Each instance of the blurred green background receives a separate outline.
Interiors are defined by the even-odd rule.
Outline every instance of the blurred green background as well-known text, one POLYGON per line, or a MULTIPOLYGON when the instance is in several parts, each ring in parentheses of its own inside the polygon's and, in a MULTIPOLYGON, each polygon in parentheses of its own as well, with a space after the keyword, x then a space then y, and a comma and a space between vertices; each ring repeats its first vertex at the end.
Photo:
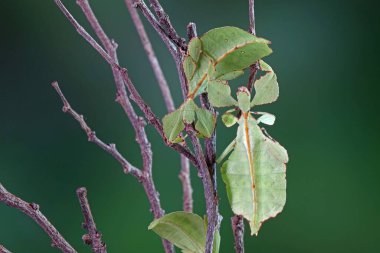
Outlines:
MULTIPOLYGON (((277 124, 266 129, 288 149, 291 159, 287 169, 288 199, 284 212, 264 225, 258 237, 250 237, 246 232, 246 252, 326 252, 380 252, 380 200, 379 131, 380 127, 378 99, 380 88, 378 79, 379 67, 379 17, 377 1, 347 1, 268 0, 256 2, 257 35, 271 39, 274 52, 267 60, 277 72, 281 91, 279 102, 261 108, 277 115, 277 124)), ((74 120, 61 112, 61 103, 49 83, 57 79, 74 108, 85 115, 88 122, 105 141, 114 142, 132 163, 138 166, 142 163, 131 126, 115 100, 112 75, 108 65, 75 31, 55 6, 52 0, 19 1, 1 0, 0 7, 0 180, 9 190, 25 199, 40 204, 42 210, 74 247, 81 252, 91 251, 81 241, 81 228, 82 216, 75 193, 76 187, 85 186, 89 189, 89 198, 98 227, 102 231, 110 252, 163 252, 159 237, 146 229, 152 218, 142 187, 130 176, 124 175, 116 162, 92 143, 88 143, 84 134, 74 120)), ((93 8, 108 34, 119 43, 119 57, 122 65, 127 67, 136 86, 157 114, 163 116, 165 111, 158 87, 123 1, 109 1, 91 0, 93 8)), ((183 37, 188 21, 196 22, 200 34, 219 26, 230 25, 246 28, 248 23, 247 0, 161 0, 173 23, 183 37)), ((59 252, 50 247, 50 240, 35 223, 16 210, 0 205, 0 242, 14 252, 59 252)), ((181 185, 178 179, 179 159, 177 154, 164 146, 152 127, 148 125, 147 129, 154 151, 154 178, 161 195, 162 206, 168 212, 181 210, 181 185)), ((181 98, 178 79, 172 59, 154 31, 149 26, 148 30, 178 106, 181 98)), ((222 240, 221 253, 233 252, 230 219, 231 213, 222 182, 219 182, 221 212, 224 217, 221 230, 222 240)), ((196 214, 204 214, 204 205, 202 187, 192 168, 196 214)), ((218 130, 219 153, 231 141, 236 129, 226 129, 220 126, 218 130)), ((67 5, 77 19, 87 28, 89 27, 74 0, 66 0, 67 5)))

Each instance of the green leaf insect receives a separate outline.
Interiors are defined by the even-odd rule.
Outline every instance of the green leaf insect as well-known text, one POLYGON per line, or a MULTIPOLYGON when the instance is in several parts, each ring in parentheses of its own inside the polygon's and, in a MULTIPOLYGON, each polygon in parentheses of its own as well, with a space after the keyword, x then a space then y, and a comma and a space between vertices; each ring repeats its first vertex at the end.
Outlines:
POLYGON ((226 127, 231 127, 237 123, 238 119, 233 113, 237 111, 234 109, 233 109, 225 112, 222 116, 222 121, 226 127))
POLYGON ((214 80, 209 82, 207 90, 210 103, 215 107, 226 107, 235 106, 237 105, 237 101, 231 96, 231 91, 230 87, 227 82, 228 81, 218 80, 214 80))
POLYGON ((209 31, 202 36, 193 38, 189 43, 188 50, 183 62, 184 71, 187 78, 189 90, 188 98, 193 98, 202 93, 207 89, 207 85, 213 80, 229 80, 234 79, 243 74, 245 69, 260 59, 268 55, 273 51, 268 47, 269 41, 255 36, 239 28, 233 27, 221 27, 209 31))
POLYGON ((253 100, 252 101, 251 106, 266 104, 268 104, 276 101, 279 95, 279 86, 277 81, 277 77, 270 66, 263 61, 261 60, 259 61, 261 70, 265 72, 265 76, 264 74, 260 79, 256 80, 254 84, 255 92, 255 96, 253 100))
POLYGON ((195 128, 200 136, 203 137, 210 138, 214 130, 215 126, 216 119, 214 115, 209 111, 205 109, 200 108, 196 105, 192 99, 187 99, 180 107, 180 108, 166 115, 163 119, 163 127, 164 133, 167 138, 170 142, 175 143, 183 141, 183 138, 179 135, 185 128, 185 124, 191 124, 195 122, 195 128))
MULTIPOLYGON (((225 182, 228 196, 231 207, 234 213, 242 216, 249 222, 251 230, 251 234, 257 234, 263 222, 270 218, 274 217, 283 210, 286 200, 286 164, 288 161, 287 151, 280 144, 264 134, 258 124, 262 123, 270 125, 274 124, 275 118, 272 114, 261 112, 251 112, 250 92, 244 87, 238 89, 237 96, 238 100, 237 104, 241 112, 239 119, 236 120, 238 124, 237 137, 226 149, 217 161, 219 163, 232 151, 227 161, 224 162, 221 169, 223 181, 225 182), (252 115, 254 114, 262 115, 256 120, 252 115)), ((232 114, 232 110, 228 110, 228 114, 232 114)))
MULTIPOLYGON (((147 229, 152 230, 156 233, 162 238, 166 239, 177 247, 181 249, 183 253, 204 253, 205 251, 206 235, 207 225, 204 223, 208 223, 199 216, 195 214, 181 211, 173 212, 153 221, 147 229)), ((215 235, 214 242, 213 253, 219 253, 220 236, 218 231, 215 235)))
POLYGON ((163 118, 163 129, 165 134, 169 141, 174 142, 177 138, 180 133, 184 130, 185 126, 185 125, 183 121, 183 111, 181 107, 180 109, 179 109, 168 114, 163 118))
MULTIPOLYGON (((187 100, 175 111, 167 115, 163 119, 163 126, 165 135, 170 142, 175 142, 183 140, 178 136, 184 129, 186 124, 191 124, 195 121, 195 128, 198 132, 198 136, 209 138, 214 131, 215 123, 215 116, 208 111, 197 107, 193 100, 197 96, 202 93, 208 92, 211 104, 216 107, 237 106, 237 101, 230 96, 231 91, 226 81, 236 78, 244 73, 244 70, 260 59, 270 54, 272 51, 269 47, 269 41, 255 36, 239 28, 233 27, 222 27, 211 30, 200 37, 195 37, 189 42, 188 49, 183 61, 183 67, 186 77, 188 85, 188 89, 187 100)), ((228 124, 232 124, 235 119, 226 114, 224 118, 228 124)), ((246 108, 251 107, 247 103, 246 108)))
POLYGON ((243 114, 238 123, 239 124, 236 141, 233 151, 226 162, 222 166, 222 178, 226 185, 227 192, 231 207, 234 213, 242 216, 249 222, 251 230, 251 234, 257 234, 263 222, 270 218, 274 217, 283 210, 286 200, 286 179, 285 175, 286 167, 285 165, 288 161, 288 156, 286 151, 281 145, 264 135, 254 118, 249 114, 243 114))

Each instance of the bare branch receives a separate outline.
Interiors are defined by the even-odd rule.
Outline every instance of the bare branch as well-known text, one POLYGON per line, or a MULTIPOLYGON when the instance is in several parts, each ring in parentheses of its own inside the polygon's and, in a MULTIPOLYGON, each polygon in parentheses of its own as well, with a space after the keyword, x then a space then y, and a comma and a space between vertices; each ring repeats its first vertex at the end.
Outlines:
MULTIPOLYGON (((105 52, 106 56, 100 51, 103 50, 100 46, 79 24, 72 16, 64 6, 60 0, 55 0, 55 1, 60 9, 69 20, 74 27, 83 38, 101 54, 106 61, 110 64, 112 68, 114 73, 117 72, 122 76, 122 79, 129 79, 129 77, 124 75, 127 73, 113 60, 114 59, 105 52)), ((178 144, 173 144, 169 142, 163 134, 163 130, 162 126, 159 122, 154 120, 153 122, 157 122, 160 124, 154 125, 154 126, 159 133, 163 139, 165 144, 170 147, 174 149, 185 156, 197 167, 197 160, 191 152, 190 150, 178 144)), ((126 106, 129 102, 127 95, 120 86, 119 79, 117 83, 118 87, 118 92, 116 100, 121 104, 126 112, 129 108, 126 106)), ((144 115, 147 119, 153 116, 157 119, 157 118, 148 106, 147 106, 145 102, 142 104, 138 104, 139 108, 143 108, 148 107, 151 115, 144 115)), ((141 97, 135 88, 135 94, 130 94, 134 97, 141 97)), ((137 118, 140 120, 131 120, 131 123, 134 124, 134 122, 142 122, 141 118, 137 118)), ((121 80, 121 84, 124 86, 123 80, 121 80)), ((132 83, 129 84, 133 85, 132 83)))
POLYGON ((204 193, 206 202, 206 208, 207 212, 208 222, 206 237, 205 253, 211 253, 213 248, 213 244, 215 232, 218 228, 219 224, 218 201, 218 197, 213 184, 211 176, 208 169, 208 166, 205 159, 199 139, 196 137, 195 132, 192 132, 192 130, 189 130, 189 135, 192 143, 194 147, 195 153, 196 156, 200 165, 198 169, 198 174, 202 181, 204 189, 204 193))
MULTIPOLYGON (((123 80, 128 90, 131 95, 131 99, 134 100, 140 109, 144 114, 149 123, 154 126, 168 146, 176 150, 188 158, 197 168, 202 179, 205 190, 205 195, 207 206, 207 211, 209 223, 207 233, 206 253, 211 253, 215 231, 218 227, 219 222, 218 203, 218 199, 216 191, 214 191, 213 184, 203 152, 199 141, 192 132, 191 136, 194 147, 196 151, 196 157, 184 146, 177 144, 171 144, 164 135, 162 125, 150 108, 142 98, 129 78, 127 70, 120 67, 115 59, 111 57, 104 56, 96 45, 96 41, 85 36, 87 34, 71 15, 66 13, 65 16, 69 18, 71 22, 77 30, 81 30, 80 34, 99 52, 112 67, 113 71, 119 73, 123 80)), ((150 11, 145 5, 143 1, 139 1, 135 3, 142 11, 149 21, 159 34, 169 49, 175 61, 181 82, 182 91, 185 98, 187 94, 187 86, 182 63, 183 51, 179 48, 177 48, 165 34, 162 29, 162 28, 150 11)), ((155 206, 159 205, 157 192, 155 191, 151 176, 144 176, 142 182, 149 199, 154 214, 159 216, 164 211, 160 210, 155 210, 155 206), (151 192, 157 193, 154 196, 150 195, 151 192)), ((60 8, 65 14, 66 8, 60 8)), ((144 171, 149 175, 150 175, 150 171, 144 171)))
MULTIPOLYGON (((144 129, 145 123, 143 119, 137 116, 130 102, 126 91, 124 85, 123 79, 119 70, 117 55, 116 50, 116 43, 110 40, 106 34, 98 21, 89 4, 88 0, 77 0, 77 3, 81 8, 87 19, 109 55, 113 63, 111 65, 115 81, 117 92, 116 97, 116 101, 121 105, 128 117, 135 131, 136 136, 136 140, 140 146, 140 150, 143 160, 143 170, 151 170, 152 166, 152 154, 149 141, 148 140, 144 129)), ((72 23, 75 27, 80 25, 73 19, 72 23)), ((82 34, 88 34, 85 30, 82 34)), ((89 43, 93 46, 90 41, 85 38, 89 43)), ((66 18, 69 14, 65 14, 66 18)))
POLYGON ((148 36, 145 30, 142 22, 137 11, 134 6, 133 0, 125 0, 127 7, 140 38, 145 51, 147 55, 159 85, 168 111, 171 112, 175 110, 174 102, 173 101, 170 90, 167 83, 166 79, 163 73, 148 36))
POLYGON ((52 247, 56 247, 65 253, 76 253, 76 251, 62 236, 57 230, 39 210, 39 205, 34 203, 29 203, 19 198, 6 190, 0 182, 0 201, 11 207, 19 210, 34 220, 45 232, 52 240, 52 247))
POLYGON ((83 236, 83 239, 86 244, 90 245, 94 253, 107 253, 106 247, 105 243, 102 242, 101 237, 101 233, 97 230, 96 226, 90 207, 87 197, 87 189, 83 187, 79 188, 78 188, 76 192, 79 200, 84 219, 83 227, 89 232, 83 236))
POLYGON ((7 250, 4 246, 0 244, 0 253, 13 253, 11 251, 7 250))
POLYGON ((186 212, 193 212, 193 199, 192 194, 193 190, 191 185, 190 172, 190 167, 189 160, 181 154, 181 166, 182 168, 180 172, 179 177, 181 181, 183 190, 183 210, 186 212))
MULTIPOLYGON (((106 49, 109 57, 103 55, 99 47, 101 48, 96 42, 78 23, 67 10, 59 0, 55 0, 62 11, 79 33, 83 37, 100 53, 111 66, 113 73, 117 90, 116 101, 119 102, 126 113, 134 128, 136 135, 136 139, 140 147, 143 160, 143 172, 142 176, 139 180, 142 184, 146 193, 153 213, 155 218, 161 217, 164 213, 159 200, 159 195, 155 188, 152 178, 152 150, 144 129, 145 123, 143 119, 137 116, 129 100, 124 84, 125 80, 130 78, 122 76, 127 74, 125 73, 118 64, 116 49, 116 44, 108 38, 100 25, 87 0, 79 0, 78 3, 94 30, 106 49)), ((166 253, 171 253, 175 251, 171 243, 166 240, 162 240, 166 253)), ((177 143, 178 147, 172 147, 190 157, 192 156, 191 152, 185 149, 177 143)), ((148 115, 155 117, 152 111, 150 110, 152 115, 148 115)), ((162 126, 160 124, 159 126, 163 132, 162 126)), ((165 143, 167 143, 166 137, 164 139, 165 143)), ((137 97, 139 95, 136 89, 137 97)))
POLYGON ((75 28, 78 33, 95 48, 108 63, 112 65, 116 64, 107 52, 87 33, 83 27, 79 25, 79 24, 70 13, 62 3, 60 0, 55 0, 55 3, 70 22, 75 28))
POLYGON ((98 138, 93 130, 89 127, 84 119, 83 115, 79 114, 74 110, 72 108, 59 87, 58 82, 53 82, 52 85, 60 97, 63 103, 63 109, 62 107, 63 112, 68 113, 78 122, 87 135, 89 141, 94 143, 113 156, 121 165, 123 169, 126 174, 130 173, 138 179, 141 179, 142 175, 141 171, 129 163, 120 153, 117 149, 115 144, 107 144, 98 138))
POLYGON ((165 32, 158 21, 156 19, 152 12, 148 8, 143 0, 134 0, 135 2, 136 7, 139 8, 148 21, 156 31, 161 38, 171 54, 175 62, 180 81, 183 97, 186 98, 188 89, 185 75, 182 64, 183 52, 181 48, 177 47, 172 42, 165 32))
POLYGON ((255 24, 255 19, 254 4, 254 0, 249 0, 249 32, 254 35, 256 35, 255 24))
POLYGON ((196 24, 192 22, 190 22, 187 26, 187 35, 189 40, 190 40, 195 37, 197 37, 197 33, 196 24))
POLYGON ((163 41, 172 55, 174 57, 179 54, 178 46, 174 44, 171 40, 166 33, 164 29, 154 15, 146 5, 144 1, 142 0, 132 0, 134 1, 134 5, 137 9, 138 7, 148 21, 156 31, 163 41))
POLYGON ((161 5, 158 0, 149 0, 159 20, 159 22, 164 29, 167 33, 168 37, 179 47, 184 51, 188 50, 187 49, 187 46, 185 40, 178 35, 170 21, 169 17, 166 13, 161 5))
MULTIPOLYGON (((248 0, 249 2, 249 32, 254 35, 256 35, 255 19, 254 4, 254 0, 248 0)), ((255 81, 257 71, 259 67, 258 63, 256 61, 256 63, 250 66, 250 73, 249 75, 247 87, 249 91, 252 91, 253 87, 254 79, 255 81)))
POLYGON ((231 218, 231 222, 234 236, 235 244, 235 249, 236 253, 244 253, 244 226, 243 217, 241 216, 236 215, 231 218))
MULTIPOLYGON (((168 112, 174 111, 175 109, 173 100, 166 80, 163 73, 148 36, 145 30, 142 22, 136 9, 134 5, 134 0, 125 0, 127 7, 141 40, 141 42, 147 55, 154 72, 163 96, 168 112)), ((189 162, 185 156, 181 155, 181 166, 182 168, 179 176, 181 180, 183 187, 183 205, 185 211, 192 212, 193 203, 192 196, 192 187, 191 189, 189 162)))

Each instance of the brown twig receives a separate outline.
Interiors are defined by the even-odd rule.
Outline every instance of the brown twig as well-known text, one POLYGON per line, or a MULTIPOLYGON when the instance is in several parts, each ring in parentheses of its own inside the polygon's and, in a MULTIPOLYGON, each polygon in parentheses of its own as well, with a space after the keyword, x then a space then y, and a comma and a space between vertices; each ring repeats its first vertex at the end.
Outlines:
POLYGON ((212 177, 209 172, 207 163, 206 162, 199 139, 196 137, 195 133, 191 130, 188 131, 192 143, 194 147, 195 153, 196 156, 200 165, 198 169, 198 174, 202 181, 206 203, 206 206, 208 222, 206 237, 205 253, 211 253, 213 248, 213 244, 215 232, 218 228, 219 221, 218 204, 218 198, 212 181, 212 177))
POLYGON ((183 210, 186 212, 193 212, 193 199, 192 195, 193 191, 191 184, 190 173, 190 165, 188 159, 182 155, 181 156, 181 170, 179 174, 179 178, 180 178, 182 184, 183 194, 183 210))
POLYGON ((151 11, 147 6, 143 0, 133 0, 134 2, 134 7, 138 8, 156 31, 165 44, 172 55, 174 57, 179 54, 177 45, 173 43, 173 42, 168 36, 164 29, 151 11))
MULTIPOLYGON (((96 34, 99 39, 103 45, 114 64, 111 64, 115 82, 117 92, 116 97, 116 101, 121 105, 128 117, 135 131, 137 141, 140 146, 140 149, 143 160, 144 165, 144 169, 147 168, 152 167, 152 153, 150 148, 150 144, 148 140, 144 129, 145 123, 142 119, 138 117, 133 108, 129 100, 127 93, 125 89, 123 80, 118 67, 118 62, 115 43, 112 42, 106 34, 101 26, 92 10, 88 0, 77 0, 77 3, 81 8, 86 17, 96 34)), ((71 23, 75 26, 79 26, 73 17, 71 23)), ((66 17, 71 16, 66 9, 66 17)), ((83 34, 87 33, 85 30, 83 34)), ((91 42, 90 44, 94 46, 91 42)))
POLYGON ((249 32, 254 35, 256 35, 255 24, 255 19, 254 4, 254 0, 249 0, 249 32))
MULTIPOLYGON (((211 176, 208 171, 208 167, 199 140, 192 133, 192 140, 196 153, 196 157, 184 146, 177 144, 171 144, 164 135, 162 125, 150 108, 142 98, 129 78, 127 70, 120 67, 115 59, 108 54, 104 55, 104 49, 103 52, 98 48, 100 47, 97 43, 76 21, 59 0, 55 0, 61 10, 80 34, 96 49, 111 66, 113 70, 119 72, 130 94, 131 99, 135 101, 149 123, 153 125, 164 140, 166 145, 176 150, 188 158, 197 168, 202 178, 205 191, 205 195, 207 206, 207 211, 209 223, 207 231, 206 253, 211 253, 215 231, 219 222, 218 203, 217 195, 214 190, 211 176)), ((173 44, 153 15, 142 0, 137 0, 136 4, 142 11, 152 25, 159 34, 171 53, 175 61, 180 79, 183 94, 185 98, 187 94, 187 85, 182 64, 183 52, 180 48, 173 44)), ((150 196, 148 192, 156 192, 153 184, 148 181, 152 181, 152 177, 144 177, 143 184, 151 203, 154 214, 160 215, 160 211, 155 213, 154 205, 152 205, 152 200, 158 199, 158 196, 150 196)))
MULTIPOLYGON (((254 35, 256 35, 255 19, 254 4, 254 0, 249 0, 249 32, 254 35)), ((259 65, 257 61, 256 63, 250 66, 250 72, 248 80, 247 87, 250 92, 252 92, 254 81, 256 77, 257 70, 259 69, 259 65)))
POLYGON ((187 35, 189 40, 189 42, 192 38, 197 37, 197 33, 196 24, 194 22, 190 22, 187 26, 187 35))
POLYGON ((7 250, 4 246, 0 244, 0 253, 13 253, 11 251, 7 250))
MULTIPOLYGON (((127 107, 128 103, 130 105, 128 97, 123 89, 120 84, 124 85, 123 80, 119 80, 118 78, 125 79, 129 79, 129 76, 122 76, 126 74, 126 73, 110 55, 102 49, 100 45, 84 30, 65 7, 60 0, 55 0, 56 4, 74 27, 79 34, 92 46, 112 67, 113 73, 118 72, 120 76, 117 76, 117 86, 118 92, 116 100, 119 104, 120 102, 125 111, 129 110, 129 106, 127 107)), ((165 144, 170 147, 174 149, 185 156, 197 167, 197 160, 191 152, 190 150, 178 144, 173 144, 169 142, 164 135, 162 126, 159 122, 157 118, 147 104, 142 100, 143 104, 136 104, 141 108, 148 108, 145 110, 141 110, 145 113, 149 113, 149 115, 145 115, 146 118, 152 119, 152 116, 157 119, 150 122, 155 128, 163 139, 165 144), (154 124, 158 122, 160 124, 154 124)), ((135 123, 143 124, 142 119, 136 116, 132 122, 132 124, 135 123)), ((135 93, 131 93, 132 97, 141 97, 136 89, 134 89, 135 93)), ((116 45, 115 43, 112 44, 116 45)))
POLYGON ((136 9, 134 6, 133 0, 125 0, 127 7, 140 38, 140 39, 153 70, 162 93, 167 109, 170 112, 174 111, 175 109, 174 103, 171 94, 169 87, 158 60, 153 49, 152 45, 146 32, 142 22, 136 9))
POLYGON ((5 189, 0 182, 0 201, 11 207, 19 210, 34 220, 45 232, 52 240, 52 246, 57 248, 61 250, 62 252, 67 253, 76 253, 76 251, 62 236, 57 230, 39 210, 39 205, 34 203, 29 203, 23 200, 9 192, 5 189))
POLYGON ((149 0, 158 18, 159 22, 164 29, 167 33, 167 36, 179 47, 184 51, 188 50, 187 49, 187 46, 185 40, 178 35, 173 26, 171 23, 170 19, 161 5, 158 0, 149 0))
MULTIPOLYGON (((203 183, 209 224, 208 225, 206 239, 206 253, 211 253, 213 245, 213 240, 216 228, 218 229, 219 220, 218 203, 218 199, 214 182, 214 176, 209 173, 207 162, 202 150, 199 140, 194 136, 194 129, 190 126, 188 126, 189 134, 194 148, 198 166, 196 166, 203 183)), ((150 11, 142 0, 137 0, 136 4, 150 23, 153 26, 166 45, 169 39, 166 37, 162 27, 158 23, 154 16, 150 11)), ((188 90, 186 79, 182 65, 183 53, 178 47, 176 51, 181 53, 174 54, 169 47, 168 48, 172 55, 176 63, 177 68, 181 82, 183 97, 186 98, 188 90)), ((195 25, 190 25, 194 32, 196 33, 195 25)))
POLYGON ((86 234, 82 237, 85 243, 91 246, 92 249, 94 253, 107 253, 106 247, 105 243, 102 242, 101 237, 101 233, 97 230, 96 226, 90 207, 87 196, 87 189, 83 187, 79 188, 78 188, 76 192, 79 200, 84 219, 83 227, 88 231, 88 234, 86 234))
MULTIPOLYGON (((146 32, 143 24, 135 7, 134 0, 125 0, 128 10, 131 16, 131 18, 140 37, 141 42, 147 55, 157 80, 163 96, 167 110, 171 112, 175 110, 174 104, 169 87, 158 60, 154 52, 152 45, 146 32)), ((191 189, 189 162, 187 158, 181 155, 181 171, 179 176, 181 180, 183 187, 183 201, 184 211, 192 212, 192 187, 191 189)))
POLYGON ((184 51, 179 47, 173 43, 167 35, 164 29, 157 20, 154 15, 146 5, 144 1, 140 0, 134 0, 136 7, 140 9, 140 10, 148 21, 156 31, 168 49, 172 56, 175 62, 180 81, 183 97, 186 98, 188 90, 185 73, 183 69, 182 62, 184 51))
POLYGON ((234 236, 235 244, 235 249, 236 253, 244 253, 244 224, 243 217, 238 215, 236 215, 231 218, 231 222, 234 236))
MULTIPOLYGON (((151 209, 155 218, 159 218, 163 216, 164 212, 161 207, 158 195, 159 195, 155 188, 152 178, 151 171, 145 169, 142 171, 129 164, 127 160, 118 152, 115 145, 111 144, 107 145, 96 137, 95 133, 89 128, 82 115, 80 115, 75 111, 72 108, 60 89, 57 82, 53 82, 52 85, 55 89, 59 95, 64 105, 63 107, 63 111, 68 113, 75 119, 79 122, 82 128, 86 133, 89 137, 89 141, 95 142, 99 146, 112 155, 121 164, 123 168, 125 173, 129 173, 136 177, 138 181, 142 183, 150 204, 151 205, 151 209)), ((165 240, 163 240, 165 251, 169 253, 173 252, 173 248, 171 244, 165 240)))
POLYGON ((62 101, 63 105, 62 112, 68 113, 79 123, 81 127, 87 135, 89 141, 94 143, 107 152, 113 156, 121 165, 123 169, 124 173, 128 174, 129 173, 135 177, 139 180, 143 177, 142 172, 137 168, 129 163, 120 153, 117 149, 115 144, 107 144, 98 138, 93 130, 89 127, 84 119, 83 115, 78 114, 70 105, 61 90, 57 82, 53 82, 52 85, 60 97, 62 101))
MULTIPOLYGON (((161 206, 158 192, 156 191, 152 177, 152 153, 151 146, 147 138, 145 131, 145 122, 142 118, 137 116, 129 100, 125 87, 125 80, 129 79, 127 72, 122 69, 118 64, 116 49, 116 44, 108 38, 97 19, 90 6, 87 0, 78 0, 77 3, 81 8, 98 37, 106 49, 108 56, 104 56, 99 48, 102 48, 79 24, 64 6, 60 0, 55 0, 55 1, 60 9, 82 37, 86 39, 103 57, 110 65, 112 69, 115 81, 117 91, 116 100, 122 107, 126 113, 136 133, 136 139, 140 147, 141 153, 143 160, 143 172, 142 176, 139 180, 143 186, 149 201, 154 217, 157 218, 161 217, 165 213, 161 206)), ((167 145, 190 157, 192 156, 191 152, 179 145, 167 145)), ((149 115, 145 115, 147 119, 156 118, 153 113, 142 99, 143 104, 140 107, 148 110, 141 110, 145 113, 149 111, 149 115)), ((163 240, 164 249, 166 253, 171 253, 175 251, 171 243, 166 240, 163 240)), ((149 122, 152 123, 159 132, 163 132, 162 126, 158 120, 154 121, 150 120, 149 122)), ((139 93, 135 89, 135 94, 130 94, 134 97, 140 97, 139 93)), ((163 137, 165 144, 169 142, 163 137)), ((132 86, 134 85, 130 82, 132 86)))

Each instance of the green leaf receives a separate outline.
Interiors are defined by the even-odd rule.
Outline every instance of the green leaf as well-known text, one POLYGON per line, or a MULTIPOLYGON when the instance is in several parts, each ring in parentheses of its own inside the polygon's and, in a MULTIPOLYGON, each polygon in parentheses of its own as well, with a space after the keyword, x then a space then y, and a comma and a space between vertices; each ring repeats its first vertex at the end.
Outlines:
POLYGON ((202 49, 202 45, 201 41, 198 37, 194 37, 194 38, 190 40, 188 47, 188 55, 190 55, 195 62, 197 62, 201 53, 202 49))
POLYGON ((236 124, 238 120, 237 117, 231 114, 223 114, 222 117, 222 121, 226 127, 231 127, 236 124))
POLYGON ((201 54, 199 58, 198 62, 196 62, 196 68, 191 78, 188 78, 188 85, 189 89, 188 98, 194 98, 198 95, 202 93, 203 93, 207 86, 208 74, 210 67, 211 69, 212 63, 211 59, 203 54, 201 54))
POLYGON ((232 80, 244 74, 244 71, 242 70, 235 70, 237 71, 233 71, 223 75, 219 76, 218 79, 223 80, 232 80))
POLYGON ((220 28, 213 29, 206 33, 200 38, 202 42, 203 52, 208 55, 214 60, 215 72, 213 79, 214 79, 235 71, 244 69, 248 67, 258 60, 268 55, 272 52, 268 45, 270 42, 264 39, 255 36, 239 28, 233 27, 222 27, 220 28))
POLYGON ((161 237, 169 241, 179 248, 184 252, 189 253, 204 253, 205 249, 206 233, 204 226, 204 222, 202 218, 196 214, 179 211, 180 212, 173 212, 153 221, 149 226, 149 229, 154 231, 156 233, 161 237))
POLYGON ((237 94, 238 101, 238 105, 240 109, 244 112, 248 112, 250 109, 251 108, 250 103, 250 93, 247 88, 243 86, 244 87, 239 87, 237 94))
POLYGON ((180 143, 184 142, 186 137, 188 136, 186 135, 182 137, 181 135, 178 135, 177 138, 172 141, 172 143, 180 143))
MULTIPOLYGON (((220 233, 218 229, 215 231, 213 245, 213 249, 212 253, 218 253, 219 251, 220 246, 220 242, 221 238, 220 237, 220 233)), ((204 215, 204 228, 206 232, 204 233, 208 234, 207 233, 208 220, 206 215, 204 215)))
POLYGON ((197 107, 197 106, 192 99, 188 99, 183 105, 183 120, 186 124, 190 124, 194 122, 195 118, 195 110, 197 107))
POLYGON ((262 123, 263 123, 267 125, 273 125, 275 121, 275 115, 268 113, 264 113, 260 112, 256 114, 262 114, 262 116, 257 119, 257 124, 262 123))
POLYGON ((227 82, 226 81, 216 80, 212 80, 214 81, 209 81, 207 89, 209 101, 215 107, 223 107, 232 106, 237 104, 237 102, 231 95, 231 90, 227 82))
POLYGON ((197 120, 195 127, 196 130, 201 134, 207 138, 210 138, 214 130, 215 124, 215 118, 213 114, 209 111, 205 109, 200 108, 196 108, 196 112, 197 120))
POLYGON ((189 56, 185 56, 183 63, 184 70, 187 80, 191 80, 195 72, 196 68, 196 64, 193 59, 189 56))
POLYGON ((254 97, 251 103, 251 106, 266 104, 276 101, 279 95, 279 86, 277 81, 277 77, 270 66, 263 61, 260 61, 260 65, 263 71, 266 71, 265 75, 264 75, 259 79, 255 81, 254 86, 256 92, 254 97))
POLYGON ((223 161, 226 156, 231 152, 232 152, 235 147, 236 143, 236 140, 233 140, 226 148, 218 158, 217 157, 216 163, 218 163, 218 164, 222 161, 223 161))
POLYGON ((167 137, 170 142, 174 142, 177 138, 180 132, 184 130, 185 126, 183 122, 183 112, 182 108, 180 108, 173 112, 166 115, 163 119, 163 129, 166 137, 167 137))
POLYGON ((287 151, 279 144, 263 134, 256 121, 250 114, 243 114, 239 120, 239 124, 236 141, 236 145, 228 160, 222 165, 222 178, 226 185, 228 197, 233 211, 236 215, 241 215, 248 220, 251 228, 251 234, 257 234, 263 222, 268 219, 274 217, 282 210, 286 200, 286 192, 285 165, 288 161, 287 151))
POLYGON ((238 119, 232 112, 236 111, 234 110, 236 109, 231 109, 233 110, 229 110, 225 112, 222 116, 222 121, 226 127, 230 127, 236 124, 238 120, 238 119))
POLYGON ((215 232, 213 246, 213 253, 219 253, 220 247, 220 243, 221 239, 219 230, 216 230, 215 232))

